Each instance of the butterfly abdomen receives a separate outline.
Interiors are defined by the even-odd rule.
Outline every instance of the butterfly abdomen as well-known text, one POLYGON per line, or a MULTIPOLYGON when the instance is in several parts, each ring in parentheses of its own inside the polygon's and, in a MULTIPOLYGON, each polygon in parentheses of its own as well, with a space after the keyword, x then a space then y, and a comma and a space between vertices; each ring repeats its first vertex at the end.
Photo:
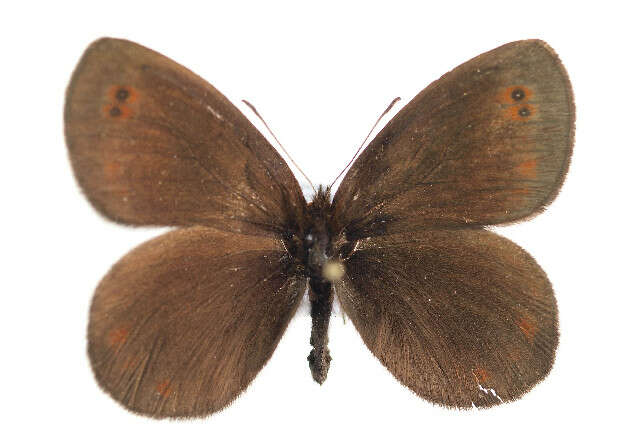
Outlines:
POLYGON ((328 330, 331 312, 333 297, 333 290, 330 282, 322 281, 315 279, 310 279, 309 290, 309 294, 311 305, 312 327, 310 342, 312 349, 308 357, 309 365, 313 378, 317 383, 321 384, 326 380, 331 359, 328 347, 328 330))

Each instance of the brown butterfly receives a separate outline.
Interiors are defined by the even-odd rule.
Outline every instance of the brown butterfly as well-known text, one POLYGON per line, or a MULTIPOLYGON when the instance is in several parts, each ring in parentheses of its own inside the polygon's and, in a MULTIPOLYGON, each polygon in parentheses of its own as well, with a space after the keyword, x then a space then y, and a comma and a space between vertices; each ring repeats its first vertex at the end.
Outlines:
POLYGON ((567 172, 574 136, 574 107, 569 77, 553 50, 541 40, 515 41, 472 59, 428 86, 388 123, 351 167, 332 200, 329 188, 320 188, 308 205, 290 168, 262 135, 222 94, 192 72, 159 54, 129 41, 101 38, 87 49, 74 73, 66 97, 65 132, 75 176, 91 202, 104 216, 124 224, 180 227, 135 248, 114 265, 95 290, 88 329, 88 353, 98 384, 127 409, 155 417, 194 417, 208 415, 228 405, 247 387, 271 355, 308 287, 312 320, 310 367, 314 380, 324 382, 330 363, 327 334, 334 293, 370 350, 400 382, 430 402, 455 408, 486 407, 520 398, 551 371, 558 340, 556 303, 548 277, 525 250, 484 227, 523 220, 542 211, 555 197, 567 172))

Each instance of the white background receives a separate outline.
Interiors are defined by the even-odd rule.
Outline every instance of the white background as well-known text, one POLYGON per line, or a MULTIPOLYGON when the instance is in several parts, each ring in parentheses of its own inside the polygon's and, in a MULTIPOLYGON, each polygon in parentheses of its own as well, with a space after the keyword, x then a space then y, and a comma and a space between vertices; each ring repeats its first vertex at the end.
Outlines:
POLYGON ((0 104, 2 152, 0 167, 2 238, 0 389, 3 441, 282 441, 539 441, 637 438, 639 291, 637 208, 640 112, 638 72, 638 14, 630 2, 577 2, 543 1, 475 2, 357 3, 258 2, 148 3, 111 1, 4 4, 0 37, 2 56, 0 104), (295 317, 272 358, 245 394, 223 412, 195 421, 158 421, 133 415, 116 404, 96 386, 84 351, 88 307, 93 289, 109 266, 136 244, 163 231, 119 226, 104 220, 89 206, 72 177, 62 131, 63 96, 70 74, 87 44, 104 35, 134 40, 171 57, 211 82, 243 110, 241 98, 253 102, 314 183, 328 183, 340 171, 392 97, 404 98, 394 112, 429 83, 467 59, 514 39, 543 38, 559 52, 573 82, 577 111, 577 133, 573 160, 564 188, 549 210, 531 221, 498 230, 530 251, 553 281, 559 306, 561 335, 556 364, 549 377, 521 400, 488 410, 454 411, 430 405, 399 384, 368 351, 351 324, 336 313, 331 324, 330 345, 333 361, 327 382, 321 387, 312 381, 307 364, 310 319, 304 310, 295 317))

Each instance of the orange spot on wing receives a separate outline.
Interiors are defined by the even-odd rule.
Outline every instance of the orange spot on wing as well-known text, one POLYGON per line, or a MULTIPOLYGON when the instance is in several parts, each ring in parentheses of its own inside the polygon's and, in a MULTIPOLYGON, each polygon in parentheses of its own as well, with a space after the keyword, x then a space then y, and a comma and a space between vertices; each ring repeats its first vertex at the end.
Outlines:
POLYGON ((528 188, 518 188, 516 189, 512 189, 507 192, 509 192, 513 195, 515 196, 522 197, 529 195, 529 191, 530 192, 528 188))
POLYGON ((159 394, 161 397, 166 398, 172 393, 172 389, 170 385, 170 381, 169 379, 165 379, 157 384, 155 389, 157 394, 159 394))
POLYGON ((103 106, 103 113, 104 117, 115 120, 120 120, 125 119, 130 117, 133 113, 131 108, 123 104, 117 103, 111 103, 103 106))
POLYGON ((531 193, 531 188, 517 188, 505 190, 506 197, 508 198, 511 205, 518 207, 526 203, 527 197, 528 199, 531 193))
POLYGON ((121 327, 121 328, 114 329, 109 332, 107 338, 108 344, 112 347, 119 346, 124 344, 128 336, 129 332, 128 328, 121 327))
POLYGON ((537 163, 538 163, 536 159, 532 159, 519 164, 516 168, 517 173, 522 176, 526 178, 535 178, 537 175, 537 163))
POLYGON ((518 320, 517 324, 529 341, 532 341, 536 333, 538 328, 532 320, 525 317, 522 317, 518 320))
POLYGON ((496 98, 499 103, 512 105, 513 104, 521 104, 525 103, 534 95, 532 90, 522 85, 514 85, 500 90, 496 98), (524 95, 519 101, 513 98, 514 91, 518 90, 523 91, 524 95))
POLYGON ((112 179, 117 177, 121 175, 123 170, 122 165, 120 162, 116 161, 111 161, 104 164, 104 174, 108 179, 112 179))
POLYGON ((488 380, 489 376, 488 372, 484 369, 482 368, 478 368, 474 370, 474 373, 479 383, 484 383, 488 380))
POLYGON ((114 105, 108 104, 106 105, 104 105, 102 109, 102 112, 105 117, 110 117, 110 113, 113 106, 114 105))
POLYGON ((505 109, 504 112, 507 118, 517 121, 526 121, 530 119, 535 115, 537 111, 534 105, 528 104, 519 104, 510 106, 505 109))
POLYGON ((108 88, 106 96, 106 103, 102 109, 104 116, 111 119, 118 120, 129 118, 133 113, 132 108, 129 106, 138 100, 139 95, 137 90, 130 86, 122 85, 113 85, 108 88))

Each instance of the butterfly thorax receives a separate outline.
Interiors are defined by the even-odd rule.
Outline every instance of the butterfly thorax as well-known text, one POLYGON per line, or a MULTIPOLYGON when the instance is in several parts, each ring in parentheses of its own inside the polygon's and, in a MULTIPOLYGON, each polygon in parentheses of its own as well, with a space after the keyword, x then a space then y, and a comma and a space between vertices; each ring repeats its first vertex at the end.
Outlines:
POLYGON ((310 278, 313 280, 322 280, 322 271, 328 259, 330 240, 327 220, 330 208, 330 204, 328 192, 321 187, 314 197, 313 201, 308 206, 308 223, 303 244, 305 252, 305 265, 310 278))

